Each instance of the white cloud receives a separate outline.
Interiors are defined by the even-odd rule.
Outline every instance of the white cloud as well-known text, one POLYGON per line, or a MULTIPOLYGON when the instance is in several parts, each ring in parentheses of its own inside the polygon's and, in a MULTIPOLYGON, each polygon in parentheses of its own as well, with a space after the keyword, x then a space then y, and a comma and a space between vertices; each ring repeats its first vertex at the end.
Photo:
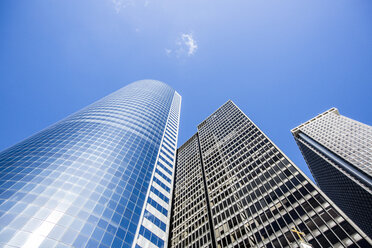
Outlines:
POLYGON ((191 33, 189 34, 182 34, 181 36, 182 40, 188 49, 187 51, 187 55, 189 56, 193 55, 196 51, 198 47, 195 40, 194 39, 191 33))
POLYGON ((121 9, 123 6, 123 1, 121 0, 112 0, 112 2, 114 6, 117 13, 119 13, 121 9))
POLYGON ((175 46, 172 48, 166 48, 165 51, 166 55, 170 56, 168 55, 174 54, 174 56, 178 57, 189 56, 187 57, 194 55, 198 47, 196 40, 194 38, 192 33, 181 33, 177 38, 175 42, 175 46))
POLYGON ((112 2, 114 6, 117 13, 119 13, 122 9, 127 7, 128 6, 133 6, 134 4, 133 0, 112 0, 112 2))
POLYGON ((170 55, 172 51, 171 49, 167 49, 166 47, 165 51, 167 55, 170 55))

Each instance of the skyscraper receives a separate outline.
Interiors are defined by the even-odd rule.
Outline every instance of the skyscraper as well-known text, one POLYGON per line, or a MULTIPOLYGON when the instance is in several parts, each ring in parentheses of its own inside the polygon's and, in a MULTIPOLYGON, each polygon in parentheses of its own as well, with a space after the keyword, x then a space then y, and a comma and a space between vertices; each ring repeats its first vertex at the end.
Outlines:
POLYGON ((167 246, 167 231, 169 227, 169 216, 179 121, 181 98, 179 94, 162 82, 151 80, 143 80, 131 84, 121 89, 0 153, 0 246, 19 247, 162 247, 167 246))
POLYGON ((315 180, 321 189, 370 237, 372 237, 372 131, 372 127, 356 121, 341 115, 335 107, 300 125, 291 131, 308 165, 315 180))
POLYGON ((178 149, 175 175, 174 200, 171 223, 170 246, 175 248, 190 247, 304 247, 305 243, 300 241, 302 237, 312 247, 371 247, 372 241, 325 196, 285 155, 234 103, 228 101, 199 125, 196 134, 178 149))

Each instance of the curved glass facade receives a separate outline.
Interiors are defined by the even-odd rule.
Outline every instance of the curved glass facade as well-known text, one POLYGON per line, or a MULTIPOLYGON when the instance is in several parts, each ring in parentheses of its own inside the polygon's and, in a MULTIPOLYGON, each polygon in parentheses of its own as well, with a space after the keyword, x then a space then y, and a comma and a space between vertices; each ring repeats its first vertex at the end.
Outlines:
POLYGON ((0 244, 15 247, 120 247, 166 246, 166 235, 150 227, 154 225, 165 232, 168 228, 169 222, 168 212, 170 207, 175 152, 177 140, 181 99, 180 95, 164 83, 152 80, 143 80, 132 83, 76 113, 0 153, 0 244))

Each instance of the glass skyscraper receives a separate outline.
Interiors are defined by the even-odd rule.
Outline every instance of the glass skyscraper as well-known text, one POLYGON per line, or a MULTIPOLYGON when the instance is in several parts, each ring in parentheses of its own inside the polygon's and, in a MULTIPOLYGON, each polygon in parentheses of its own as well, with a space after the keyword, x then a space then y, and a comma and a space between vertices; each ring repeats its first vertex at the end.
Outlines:
POLYGON ((0 246, 13 247, 166 247, 169 225, 170 207, 179 122, 181 99, 180 95, 164 83, 152 80, 142 80, 131 84, 117 91, 0 153, 0 246))
POLYGON ((336 247, 357 247, 361 248, 372 247, 372 240, 359 228, 286 156, 233 102, 229 101, 199 124, 195 134, 178 149, 176 167, 170 238, 170 247, 178 248, 219 247, 245 248, 254 247, 311 247, 315 248, 336 247), (306 241, 302 243, 296 232, 306 241))
POLYGON ((365 232, 372 238, 372 127, 341 115, 335 107, 292 129, 292 133, 306 161, 315 180, 321 189, 365 232))

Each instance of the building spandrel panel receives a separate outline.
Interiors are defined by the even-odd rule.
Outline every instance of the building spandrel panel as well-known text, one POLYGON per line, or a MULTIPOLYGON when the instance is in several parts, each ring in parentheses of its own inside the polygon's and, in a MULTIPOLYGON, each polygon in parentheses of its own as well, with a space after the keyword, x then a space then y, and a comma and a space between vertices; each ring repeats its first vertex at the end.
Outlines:
MULTIPOLYGON (((9 148, 0 153, 0 246, 19 247, 131 247, 136 243, 135 236, 138 231, 149 189, 164 138, 164 134, 168 128, 170 120, 169 116, 173 114, 173 132, 178 133, 180 98, 179 94, 162 82, 151 80, 142 80, 131 84, 96 102, 61 121, 9 148)), ((175 153, 175 146, 167 148, 175 153)), ((169 224, 165 220, 167 229, 169 224)))

